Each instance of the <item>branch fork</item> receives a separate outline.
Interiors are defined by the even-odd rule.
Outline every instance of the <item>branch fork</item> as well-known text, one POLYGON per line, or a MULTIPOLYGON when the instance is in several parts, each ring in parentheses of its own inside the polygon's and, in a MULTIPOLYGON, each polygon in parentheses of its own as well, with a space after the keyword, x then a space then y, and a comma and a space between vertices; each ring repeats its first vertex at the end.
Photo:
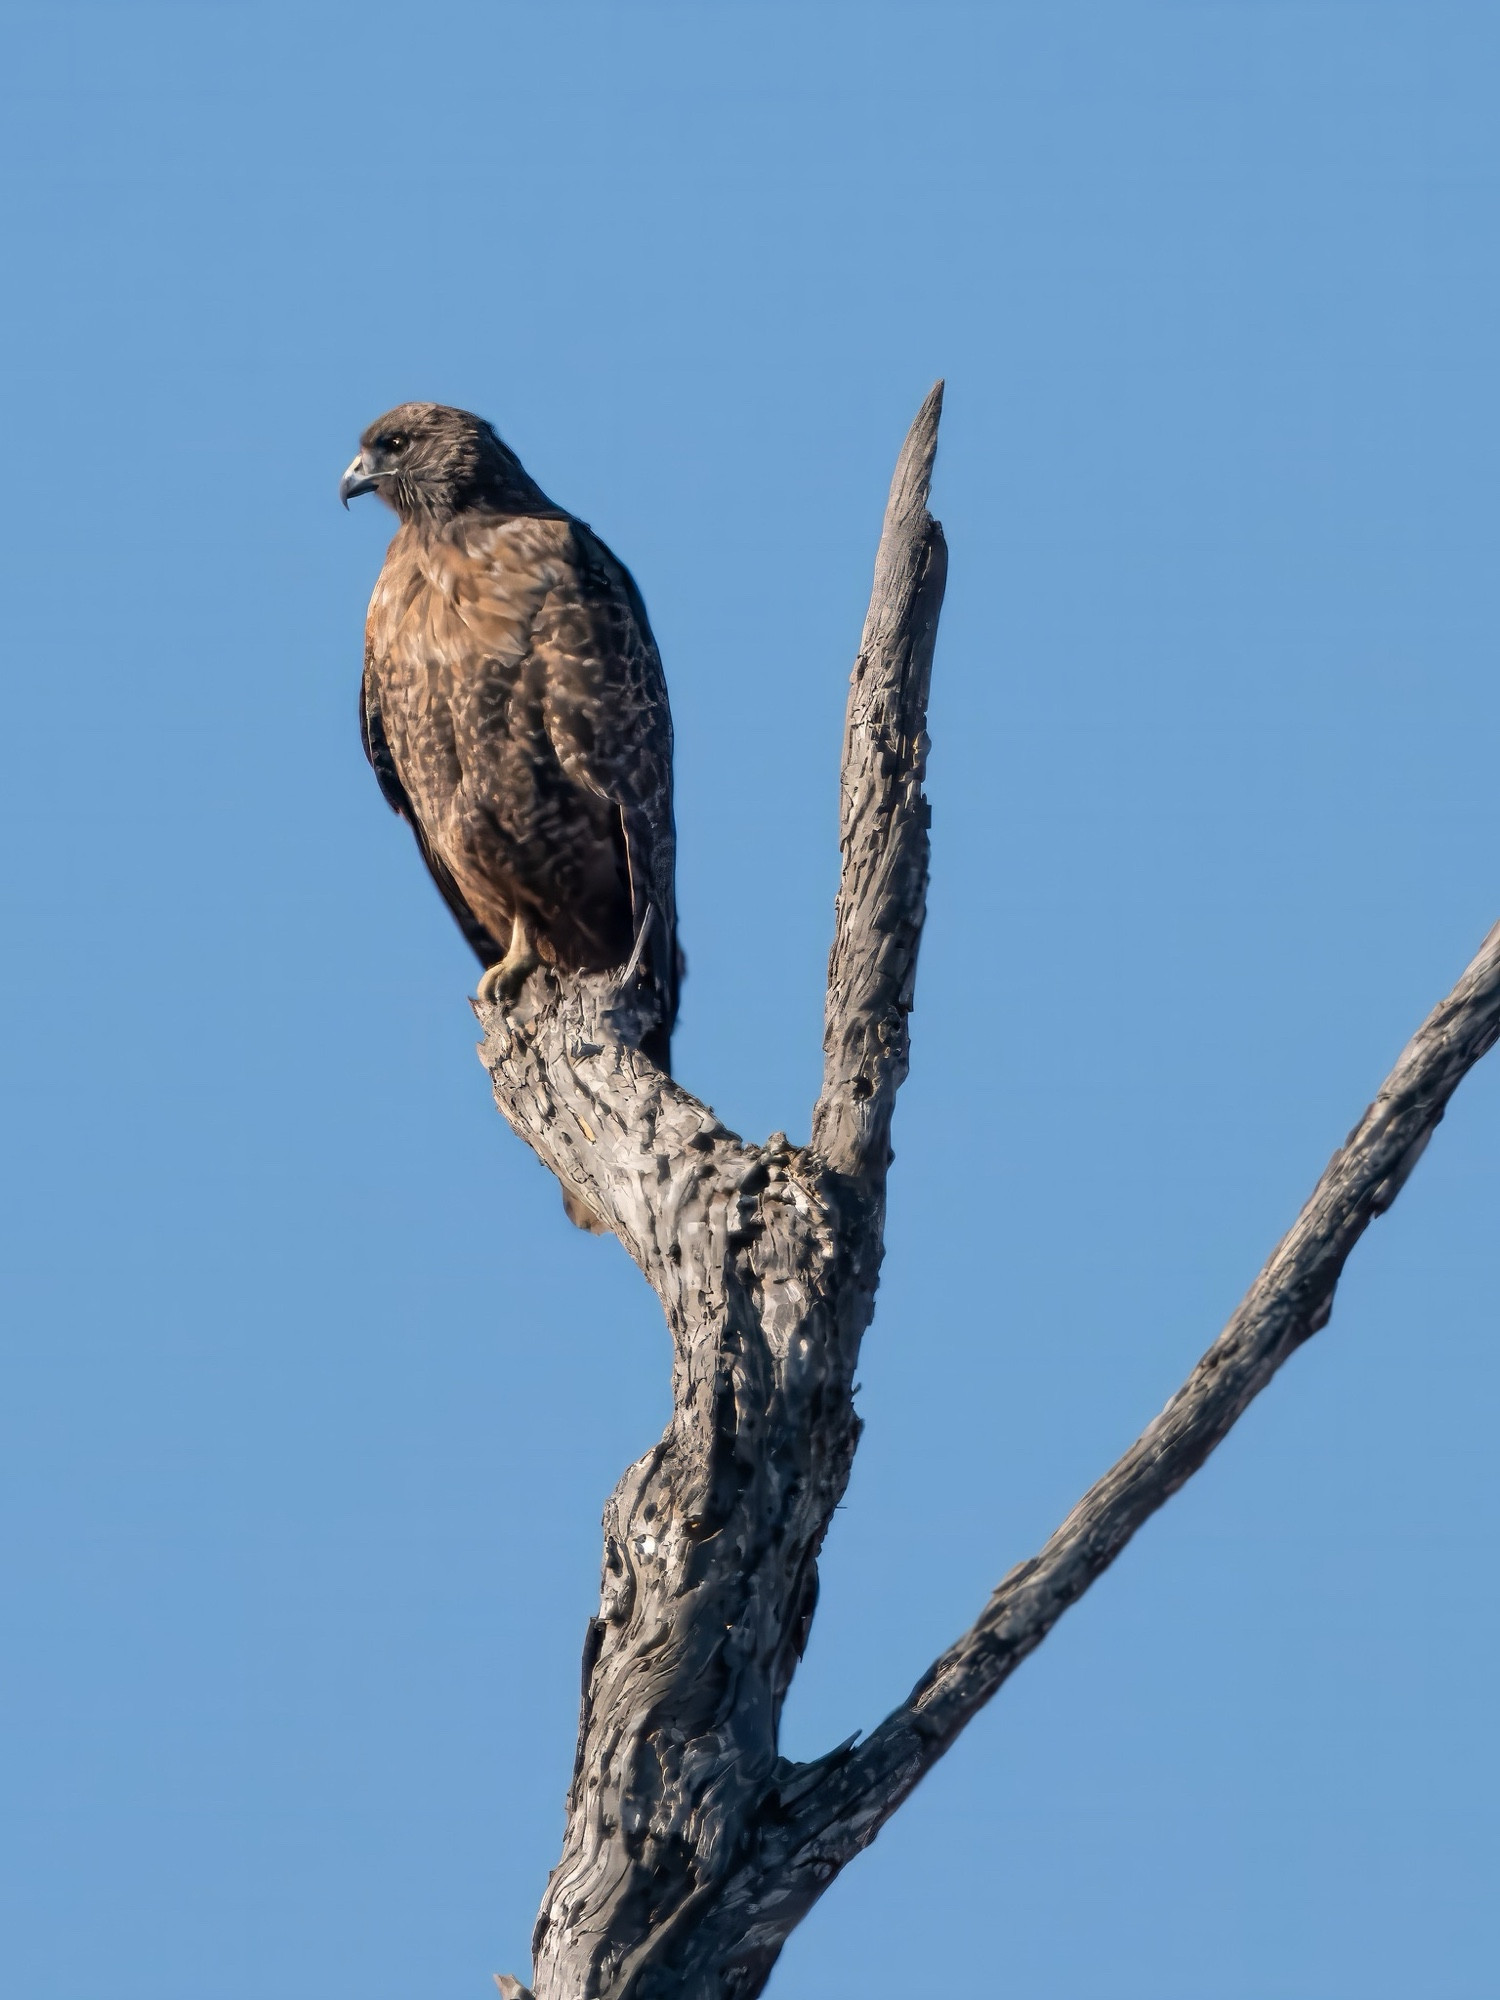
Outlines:
POLYGON ((641 1027, 615 980, 534 973, 513 1013, 478 1005, 482 1054, 501 1113, 570 1192, 614 1231, 660 1297, 673 1341, 673 1414, 661 1439, 624 1476, 607 1504, 599 1607, 586 1632, 580 1731, 562 1852, 536 1921, 532 1986, 497 1975, 506 2000, 754 2000, 796 1924, 1059 1618, 1208 1455, 1290 1354, 1326 1322, 1343 1264, 1369 1222, 1395 1200, 1463 1077, 1500 1036, 1500 925, 1412 1041, 1235 1314, 1165 1409, 1036 1554, 1005 1576, 976 1620, 872 1734, 800 1765, 779 1756, 779 1715, 816 1606, 818 1552, 848 1480, 860 1428, 853 1406, 854 1371, 880 1271, 892 1110, 908 1064, 908 1028, 928 880, 927 695, 947 562, 943 536, 927 505, 941 406, 940 383, 919 410, 896 467, 849 697, 841 774, 841 871, 825 1008, 824 1073, 809 1145, 747 1143, 638 1051, 641 1027))

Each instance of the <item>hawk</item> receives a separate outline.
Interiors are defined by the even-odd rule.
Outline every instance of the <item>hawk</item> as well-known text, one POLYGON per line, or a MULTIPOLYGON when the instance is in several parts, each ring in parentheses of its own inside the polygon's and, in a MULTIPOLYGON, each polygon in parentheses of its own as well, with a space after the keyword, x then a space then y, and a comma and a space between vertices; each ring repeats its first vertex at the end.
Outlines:
POLYGON ((681 973, 676 928, 671 716, 661 664, 640 593, 628 571, 586 524, 547 497, 488 423, 468 411, 410 402, 370 424, 339 486, 342 500, 374 491, 400 518, 369 606, 361 703, 364 748, 388 803, 409 823, 433 880, 485 970, 477 990, 487 1004, 509 1004, 540 961, 578 972, 619 970, 650 1026, 640 1046, 667 1069, 681 973))

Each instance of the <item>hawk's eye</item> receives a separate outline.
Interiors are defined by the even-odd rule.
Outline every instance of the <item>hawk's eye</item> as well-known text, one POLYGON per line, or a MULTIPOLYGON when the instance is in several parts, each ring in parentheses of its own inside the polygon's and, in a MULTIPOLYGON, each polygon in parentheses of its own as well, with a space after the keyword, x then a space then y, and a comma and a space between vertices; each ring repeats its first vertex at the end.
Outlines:
POLYGON ((380 442, 383 449, 390 452, 400 451, 406 446, 408 439, 405 434, 395 433, 384 437, 380 442))

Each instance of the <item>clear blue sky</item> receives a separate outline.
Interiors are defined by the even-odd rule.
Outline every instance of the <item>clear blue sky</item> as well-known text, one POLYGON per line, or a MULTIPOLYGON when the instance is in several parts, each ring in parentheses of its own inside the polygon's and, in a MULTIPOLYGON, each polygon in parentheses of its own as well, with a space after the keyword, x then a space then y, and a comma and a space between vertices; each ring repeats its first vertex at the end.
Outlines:
MULTIPOLYGON (((807 1132, 833 886, 837 735, 886 481, 905 425, 936 374, 950 382, 936 499, 953 551, 933 707, 934 892, 898 1134, 887 1277, 863 1369, 866 1434, 786 1735, 805 1754, 873 1723, 1159 1406, 1216 1331, 1410 1032, 1499 915, 1500 19, 1490 5, 1068 4, 68 4, 0 14, 4 549, 3 1372, 0 1396, 0 1988, 38 2000, 483 2000, 492 1968, 518 1970, 559 1833, 604 1496, 665 1419, 668 1355, 656 1305, 615 1244, 585 1241, 488 1103, 465 999, 476 970, 362 762, 354 719, 362 615, 388 518, 334 497, 361 425, 407 396, 472 405, 635 567, 663 644, 678 723, 686 988, 678 1071, 738 1129, 807 1132)), ((1359 1250, 1331 1323, 1016 1680, 795 1938, 775 1979, 778 2000, 1406 2000, 1493 1996, 1500 1736, 1495 1724, 1500 1055, 1466 1087, 1400 1204, 1359 1250)))

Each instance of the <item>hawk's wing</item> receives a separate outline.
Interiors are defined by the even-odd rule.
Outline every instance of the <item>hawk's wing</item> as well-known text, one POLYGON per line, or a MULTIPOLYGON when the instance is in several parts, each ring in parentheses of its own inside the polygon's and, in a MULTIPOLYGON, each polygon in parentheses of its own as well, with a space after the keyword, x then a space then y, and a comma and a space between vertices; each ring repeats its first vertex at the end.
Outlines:
POLYGON ((486 969, 502 960, 505 947, 491 935, 470 908, 445 864, 433 851, 396 768, 380 712, 374 676, 368 659, 361 686, 360 709, 361 735, 364 749, 388 805, 411 825, 426 866, 464 936, 486 969))
POLYGON ((632 934, 638 936, 650 908, 652 920, 643 958, 659 997, 667 1033, 675 1019, 679 970, 675 897, 675 835, 672 801, 673 732, 664 674, 641 596, 630 574, 586 524, 572 522, 571 559, 542 604, 532 633, 533 653, 544 671, 543 723, 564 772, 575 784, 611 802, 618 809, 631 888, 632 934))

